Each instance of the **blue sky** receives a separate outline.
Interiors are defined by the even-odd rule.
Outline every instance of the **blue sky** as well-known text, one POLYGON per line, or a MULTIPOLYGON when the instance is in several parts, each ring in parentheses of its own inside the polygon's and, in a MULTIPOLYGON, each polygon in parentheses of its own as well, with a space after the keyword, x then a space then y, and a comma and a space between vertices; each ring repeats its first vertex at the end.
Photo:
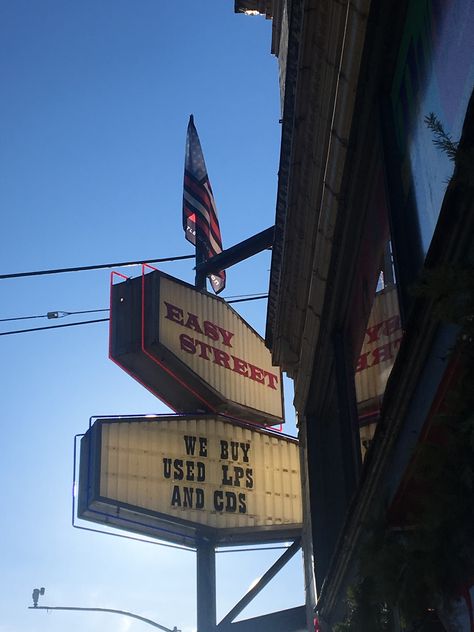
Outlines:
MULTIPOLYGON (((180 226, 185 135, 189 114, 194 113, 220 217, 224 246, 229 246, 272 225, 274 218, 280 135, 277 61, 270 54, 271 22, 234 14, 232 0, 193 2, 154 0, 0 0, 0 204, 3 220, 0 253, 0 274, 34 270, 193 254, 180 226)), ((45 604, 122 608, 189 632, 195 629, 195 554, 73 529, 71 523, 73 436, 86 430, 90 415, 168 412, 164 406, 107 359, 107 325, 94 325, 0 337, 2 364, 2 457, 0 467, 2 482, 0 632, 146 630, 146 624, 109 615, 34 612, 27 610, 33 586, 46 585, 45 604)), ((1 281, 0 318, 40 315, 55 310, 75 311, 108 307, 109 271, 98 271, 1 281)), ((218 554, 218 613, 222 617, 280 553, 218 554)), ((247 616, 301 604, 304 596, 300 555, 246 611, 247 616)), ((267 292, 270 256, 267 251, 228 271, 225 296, 267 292)), ((239 312, 263 335, 266 304, 262 301, 238 305, 239 312)), ((162 270, 193 283, 192 261, 163 265, 162 270)), ((0 324, 2 331, 56 323, 43 319, 0 324)), ((286 431, 295 433, 291 411, 286 431)), ((75 322, 71 316, 59 323, 75 322)))

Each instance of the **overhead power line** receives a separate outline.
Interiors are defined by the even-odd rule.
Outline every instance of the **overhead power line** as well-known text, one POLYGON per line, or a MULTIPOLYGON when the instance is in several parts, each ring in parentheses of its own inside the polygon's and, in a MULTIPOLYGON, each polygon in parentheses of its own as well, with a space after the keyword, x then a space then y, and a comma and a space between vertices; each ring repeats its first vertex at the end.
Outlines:
MULTIPOLYGON (((58 311, 48 312, 47 314, 7 318, 0 319, 0 322, 8 322, 20 320, 43 318, 54 319, 60 318, 72 315, 92 313, 103 312, 109 312, 110 308, 102 308, 102 309, 70 311, 58 311)), ((110 320, 108 317, 101 319, 96 319, 58 325, 52 325, 4 332, 0 332, 0 336, 2 336, 47 330, 68 327, 92 324, 102 322, 106 322, 110 320)), ((268 297, 267 293, 259 295, 242 295, 238 298, 227 300, 228 303, 234 303, 264 299, 268 297)))
POLYGON ((0 280, 11 279, 15 278, 28 277, 48 275, 74 272, 116 268, 121 267, 130 267, 145 264, 171 262, 190 259, 194 259, 196 255, 185 255, 183 256, 179 256, 137 261, 116 262, 112 263, 73 267, 42 270, 7 274, 0 275, 0 280))
POLYGON ((242 298, 229 300, 225 301, 228 303, 234 303, 247 302, 264 299, 268 297, 268 294, 261 294, 263 295, 251 296, 246 298, 242 298))
POLYGON ((100 319, 84 321, 72 323, 68 323, 59 325, 53 325, 41 327, 24 329, 5 332, 0 332, 0 336, 2 336, 32 332, 53 329, 69 327, 97 323, 102 322, 106 322, 110 320, 109 318, 103 318, 105 319, 100 319))
MULTIPOLYGON (((109 312, 110 308, 101 308, 99 309, 80 310, 72 311, 68 311, 60 310, 47 312, 46 314, 1 318, 0 322, 10 322, 24 320, 44 318, 50 319, 58 319, 73 315, 97 313, 102 312, 109 312)), ((268 294, 251 294, 247 295, 239 295, 231 296, 226 298, 227 303, 249 302, 251 301, 264 299, 268 297, 268 294)))
POLYGON ((84 314, 102 312, 111 311, 107 308, 102 309, 85 310, 75 311, 50 311, 45 314, 37 315, 26 316, 5 318, 0 319, 0 322, 7 322, 23 320, 32 319, 46 318, 51 319, 56 319, 61 318, 72 315, 84 314))

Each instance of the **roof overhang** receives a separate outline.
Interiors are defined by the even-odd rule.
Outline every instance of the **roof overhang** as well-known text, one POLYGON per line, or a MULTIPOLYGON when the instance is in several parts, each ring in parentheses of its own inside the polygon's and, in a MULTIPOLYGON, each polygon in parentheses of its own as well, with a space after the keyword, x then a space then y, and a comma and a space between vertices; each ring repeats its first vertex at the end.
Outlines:
POLYGON ((266 342, 273 352, 273 360, 295 379, 295 404, 306 402, 314 357, 321 329, 321 318, 324 307, 334 246, 334 236, 344 198, 344 178, 367 22, 370 0, 358 0, 347 4, 317 0, 292 2, 290 22, 281 151, 277 200, 275 241, 273 250, 266 334, 266 342))

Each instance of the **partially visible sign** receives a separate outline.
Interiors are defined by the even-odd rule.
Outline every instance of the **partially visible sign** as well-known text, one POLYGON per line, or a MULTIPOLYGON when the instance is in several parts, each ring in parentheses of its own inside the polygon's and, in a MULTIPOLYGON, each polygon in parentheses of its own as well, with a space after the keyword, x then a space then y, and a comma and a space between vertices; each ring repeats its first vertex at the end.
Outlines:
POLYGON ((197 411, 225 413, 239 418, 264 424, 279 424, 283 419, 282 381, 280 369, 272 365, 271 356, 262 339, 225 301, 162 273, 155 271, 138 278, 112 285, 110 342, 110 357, 176 411, 185 413, 197 411))
POLYGON ((81 450, 78 517, 158 538, 191 546, 201 537, 211 538, 218 543, 239 543, 286 539, 299 535, 302 521, 302 503, 298 444, 296 440, 277 433, 234 422, 219 416, 150 416, 139 418, 119 418, 97 419, 81 441, 81 450))
POLYGON ((357 400, 359 409, 362 413, 368 410, 378 409, 380 400, 385 390, 387 380, 394 363, 402 337, 401 325, 396 288, 395 286, 388 286, 376 295, 367 327, 363 345, 356 368, 355 380, 357 400))

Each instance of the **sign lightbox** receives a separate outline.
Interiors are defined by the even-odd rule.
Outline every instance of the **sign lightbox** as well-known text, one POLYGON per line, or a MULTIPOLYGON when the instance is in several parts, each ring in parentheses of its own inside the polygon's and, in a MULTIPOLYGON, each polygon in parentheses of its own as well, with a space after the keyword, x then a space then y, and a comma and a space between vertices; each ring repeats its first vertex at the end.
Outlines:
POLYGON ((283 421, 282 377, 280 369, 272 364, 271 355, 262 338, 224 300, 158 271, 153 272, 112 285, 111 298, 110 357, 136 379, 177 412, 184 413, 206 412, 227 414, 248 421, 273 425, 283 421))
POLYGON ((376 294, 372 308, 363 344, 356 368, 355 381, 358 409, 360 414, 379 409, 387 381, 395 360, 402 337, 402 333, 396 286, 388 286, 376 294))
POLYGON ((164 540, 193 546, 199 538, 211 538, 215 542, 232 544, 281 540, 298 536, 301 530, 302 508, 298 441, 276 432, 229 420, 220 416, 185 416, 171 415, 133 418, 98 418, 81 440, 78 517, 164 540))

